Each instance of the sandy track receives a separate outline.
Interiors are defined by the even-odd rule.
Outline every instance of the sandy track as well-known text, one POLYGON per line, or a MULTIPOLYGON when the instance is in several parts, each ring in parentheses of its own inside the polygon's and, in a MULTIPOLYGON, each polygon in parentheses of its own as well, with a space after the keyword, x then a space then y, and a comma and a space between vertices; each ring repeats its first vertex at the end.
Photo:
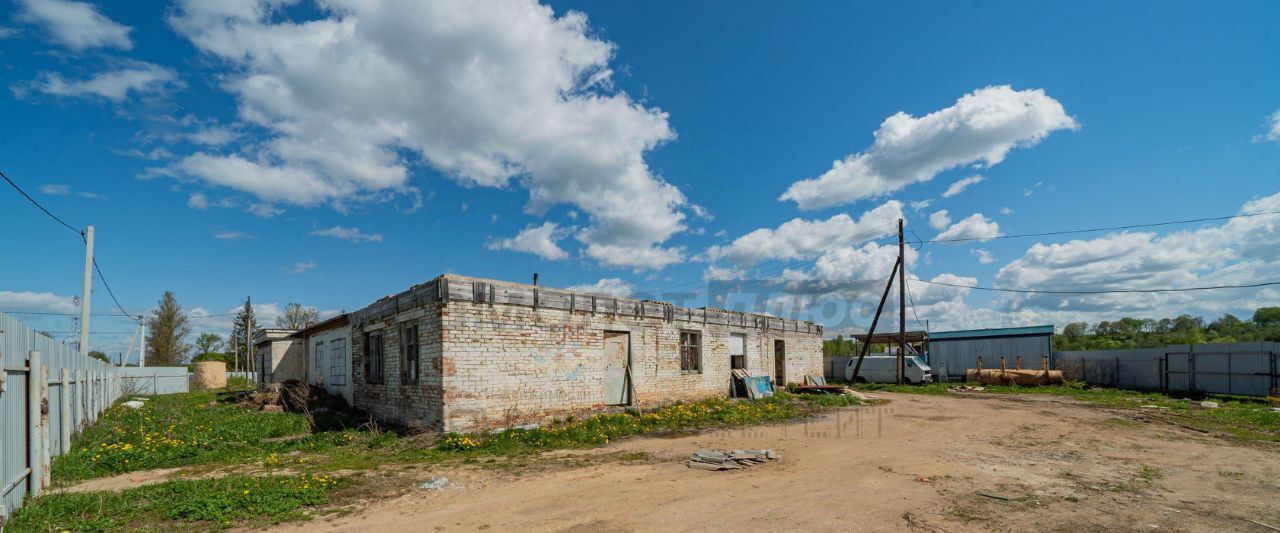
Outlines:
POLYGON ((648 460, 588 462, 588 466, 555 468, 515 477, 463 466, 423 471, 419 477, 447 475, 461 486, 438 492, 416 490, 369 504, 347 516, 283 526, 279 530, 394 531, 708 531, 1267 531, 1245 519, 1280 524, 1280 446, 1238 444, 1166 424, 1143 422, 1138 413, 1098 408, 1066 399, 1037 396, 942 397, 884 394, 888 404, 847 409, 810 422, 672 438, 632 439, 600 449, 558 455, 647 452, 648 460), (711 472, 688 469, 680 460, 697 448, 774 448, 784 459, 745 471, 711 472), (1017 498, 1008 502, 976 495, 979 489, 1017 498))

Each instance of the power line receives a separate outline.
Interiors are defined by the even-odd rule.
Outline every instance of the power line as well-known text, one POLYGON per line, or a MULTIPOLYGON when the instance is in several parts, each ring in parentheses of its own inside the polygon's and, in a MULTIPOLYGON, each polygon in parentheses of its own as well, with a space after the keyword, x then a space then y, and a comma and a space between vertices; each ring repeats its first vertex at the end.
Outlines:
POLYGON ((51 212, 35 200, 6 175, 0 172, 0 176, 12 187, 31 203, 47 215, 68 229, 84 238, 84 232, 75 228, 51 212))
POLYGON ((123 307, 115 296, 99 266, 95 258, 93 261, 93 267, 98 274, 99 278, 118 309, 126 316, 130 316, 131 318, 135 318, 140 321, 144 318, 142 315, 130 315, 123 307))
POLYGON ((1098 290, 1053 290, 1013 289, 964 285, 926 280, 917 278, 912 280, 924 283, 960 288, 988 291, 1030 294, 1101 294, 1124 293, 1151 293, 1184 292, 1227 289, 1255 288, 1280 285, 1280 281, 1265 282, 1250 284, 1190 287, 1178 288, 1148 289, 1120 289, 1098 290))
MULTIPOLYGON (((866 239, 870 242, 881 240, 884 238, 871 238, 883 231, 871 230, 843 237, 826 242, 817 247, 797 250, 802 255, 825 250, 842 244, 856 242, 866 239)), ((809 261, 803 258, 788 261, 782 258, 757 263, 754 267, 756 276, 770 273, 779 272, 789 267, 809 261), (778 267, 762 270, 758 267, 780 261, 787 261, 778 267)), ((676 288, 703 283, 707 280, 700 279, 656 289, 643 289, 632 292, 656 294, 676 288)))
MULTIPOLYGON (((0 172, 0 176, 12 187, 31 203, 47 215, 68 229, 74 232, 80 236, 83 242, 87 245, 87 237, 85 231, 78 230, 56 215, 35 200, 15 183, 12 179, 0 172)), ((126 316, 140 320, 144 317, 140 315, 130 315, 120 303, 108 283, 96 259, 93 259, 93 266, 100 280, 118 309, 126 316)))
POLYGON ((1083 233, 1132 229, 1194 223, 1219 221, 1268 215, 1280 214, 1280 211, 1263 211, 1265 212, 1247 213, 1226 216, 1179 220, 1151 223, 1081 229, 1053 231, 1046 232, 1004 235, 989 237, 974 237, 943 239, 935 239, 924 242, 921 244, 996 240, 1003 239, 1050 236, 1083 233))

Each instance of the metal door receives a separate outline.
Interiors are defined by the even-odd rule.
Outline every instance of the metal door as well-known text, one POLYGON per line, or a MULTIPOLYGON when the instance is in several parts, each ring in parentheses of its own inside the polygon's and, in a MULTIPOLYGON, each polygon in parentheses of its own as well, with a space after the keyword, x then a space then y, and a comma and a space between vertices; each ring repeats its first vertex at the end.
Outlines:
POLYGON ((605 405, 630 405, 630 396, 629 392, 631 383, 630 360, 630 337, 628 332, 604 332, 604 368, 603 393, 605 405))

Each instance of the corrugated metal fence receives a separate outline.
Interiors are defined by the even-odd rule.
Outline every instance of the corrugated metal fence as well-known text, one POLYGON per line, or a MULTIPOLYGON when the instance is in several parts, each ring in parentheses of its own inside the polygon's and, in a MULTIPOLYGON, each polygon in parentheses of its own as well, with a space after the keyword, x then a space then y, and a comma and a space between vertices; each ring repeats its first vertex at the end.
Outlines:
POLYGON ((1081 380, 1091 384, 1123 388, 1161 390, 1175 392, 1199 392, 1251 396, 1266 396, 1272 389, 1280 388, 1280 345, 1273 342, 1252 342, 1191 345, 1171 345, 1164 348, 1055 352, 1054 367, 1063 371, 1068 379, 1081 380))
POLYGON ((0 361, 4 364, 0 377, 0 468, 0 527, 27 497, 36 495, 49 483, 51 458, 69 449, 71 436, 86 424, 91 422, 118 397, 120 389, 117 369, 99 360, 87 357, 47 336, 34 331, 7 315, 0 313, 0 361))
POLYGON ((125 367, 116 369, 120 374, 122 394, 141 395, 153 395, 189 392, 191 377, 187 367, 125 367))

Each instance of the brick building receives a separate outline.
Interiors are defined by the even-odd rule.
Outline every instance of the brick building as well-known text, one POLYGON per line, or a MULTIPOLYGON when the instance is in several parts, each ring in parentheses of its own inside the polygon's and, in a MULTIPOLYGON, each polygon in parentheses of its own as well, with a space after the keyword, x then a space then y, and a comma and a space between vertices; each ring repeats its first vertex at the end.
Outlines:
POLYGON ((732 368, 743 368, 751 375, 772 377, 778 383, 803 382, 804 375, 822 375, 821 326, 809 322, 714 309, 688 309, 667 304, 446 274, 348 314, 354 405, 383 420, 447 431, 472 431, 522 424, 614 406, 646 406, 729 394, 732 368))

